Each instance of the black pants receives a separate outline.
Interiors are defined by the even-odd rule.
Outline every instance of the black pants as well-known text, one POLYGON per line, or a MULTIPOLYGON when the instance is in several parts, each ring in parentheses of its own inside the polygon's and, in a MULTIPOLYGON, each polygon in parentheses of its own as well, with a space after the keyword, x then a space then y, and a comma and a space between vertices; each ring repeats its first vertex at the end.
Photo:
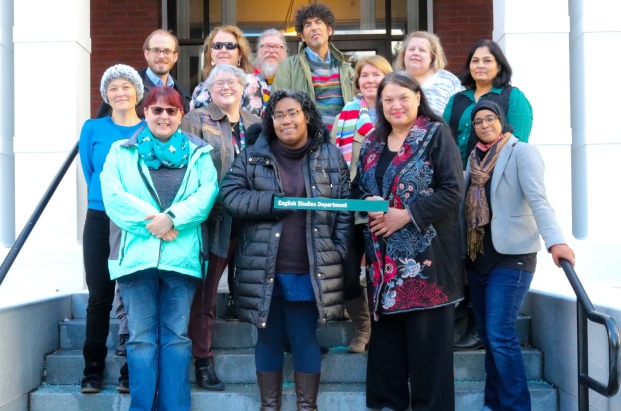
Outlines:
POLYGON ((88 209, 84 228, 83 241, 83 255, 86 278, 89 295, 86 317, 86 337, 84 345, 84 355, 87 362, 101 362, 105 360, 106 350, 106 341, 109 331, 109 321, 115 290, 115 281, 111 281, 108 266, 108 259, 110 252, 109 240, 110 226, 110 220, 104 211, 88 209))
POLYGON ((352 253, 353 257, 350 256, 349 261, 344 264, 344 300, 347 301, 353 300, 357 298, 363 293, 363 289, 360 283, 361 267, 361 261, 365 251, 364 230, 366 224, 358 224, 354 226, 351 242, 353 251, 352 253))
POLYGON ((371 339, 369 344, 366 389, 366 403, 368 408, 381 408, 385 407, 398 411, 406 410, 410 404, 412 411, 454 411, 453 336, 454 304, 433 309, 416 311, 401 314, 381 315, 379 321, 372 321, 371 339))

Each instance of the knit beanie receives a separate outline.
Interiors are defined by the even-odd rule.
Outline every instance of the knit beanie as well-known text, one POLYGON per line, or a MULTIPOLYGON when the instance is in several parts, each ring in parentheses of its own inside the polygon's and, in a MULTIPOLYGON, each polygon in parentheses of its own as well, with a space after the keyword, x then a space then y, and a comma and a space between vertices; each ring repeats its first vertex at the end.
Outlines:
POLYGON ((489 110, 493 112, 497 115, 500 122, 502 126, 502 133, 513 132, 513 127, 508 124, 505 114, 501 107, 496 103, 494 101, 481 99, 474 107, 471 113, 471 120, 473 123, 476 113, 481 110, 489 110))
POLYGON ((141 78, 136 70, 129 66, 121 64, 117 64, 107 69, 102 76, 100 90, 103 99, 106 104, 109 104, 109 100, 106 92, 111 81, 118 79, 124 79, 133 85, 136 91, 137 103, 142 100, 144 93, 144 86, 141 78))

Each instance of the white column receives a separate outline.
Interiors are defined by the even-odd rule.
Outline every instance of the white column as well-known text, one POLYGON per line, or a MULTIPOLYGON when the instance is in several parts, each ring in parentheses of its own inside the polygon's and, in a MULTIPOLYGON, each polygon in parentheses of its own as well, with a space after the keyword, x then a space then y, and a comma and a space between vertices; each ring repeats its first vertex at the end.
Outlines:
POLYGON ((621 83, 613 79, 621 62, 621 56, 616 49, 621 39, 621 3, 615 0, 588 1, 584 0, 569 0, 569 11, 571 19, 570 50, 572 68, 571 85, 572 94, 571 105, 573 136, 573 150, 575 186, 574 202, 583 214, 580 219, 575 219, 576 225, 582 235, 591 239, 610 242, 620 246, 621 219, 619 217, 618 196, 613 182, 621 180, 621 168, 617 167, 621 153, 621 140, 615 126, 619 111, 615 97, 621 93, 621 83))
MULTIPOLYGON (((14 227, 15 209, 13 200, 14 196, 14 167, 13 144, 14 125, 12 108, 14 91, 13 83, 14 79, 14 52, 12 35, 13 19, 13 0, 0 0, 0 84, 2 84, 2 91, 0 95, 0 248, 12 245, 14 237, 14 227)), ((5 254, 0 252, 0 259, 5 254)))
MULTIPOLYGON (((539 146, 546 164, 546 185, 549 197, 568 242, 576 252, 576 271, 595 305, 607 304, 599 290, 602 285, 619 286, 619 265, 621 261, 621 219, 619 215, 618 187, 621 180, 621 140, 617 126, 619 115, 617 99, 621 92, 621 85, 616 76, 621 60, 617 45, 621 42, 621 6, 618 0, 494 0, 494 40, 500 43, 514 69, 513 84, 523 90, 533 105, 535 121, 529 143, 539 146)), ((563 345, 566 356, 545 355, 544 378, 559 387, 560 410, 577 410, 577 390, 575 364, 575 339, 563 345)), ((553 295, 567 287, 567 280, 561 269, 554 267, 548 254, 543 250, 539 255, 537 271, 531 287, 553 295)), ((590 397, 592 409, 618 409, 617 403, 591 391, 590 397)), ((591 363, 592 374, 601 381, 607 381, 606 364, 591 363)), ((568 323, 561 325, 572 328, 576 325, 568 323)))
POLYGON ((571 158, 572 139, 570 112, 569 29, 568 0, 494 0, 494 23, 493 38, 502 48, 513 70, 512 84, 522 90, 532 105, 534 114, 534 121, 529 143, 537 145, 544 158, 546 166, 546 185, 549 199, 556 211, 557 217, 569 242, 575 246, 572 235, 571 158))
MULTIPOLYGON (((15 160, 15 189, 16 231, 19 233, 79 136, 80 130, 90 111, 90 2, 85 0, 66 0, 59 2, 44 0, 20 0, 14 2, 15 97, 14 104, 15 128, 14 146, 15 160)), ((3 286, 34 290, 63 291, 82 289, 84 284, 80 234, 83 221, 79 216, 84 207, 83 177, 78 173, 79 160, 76 160, 53 197, 3 286)))

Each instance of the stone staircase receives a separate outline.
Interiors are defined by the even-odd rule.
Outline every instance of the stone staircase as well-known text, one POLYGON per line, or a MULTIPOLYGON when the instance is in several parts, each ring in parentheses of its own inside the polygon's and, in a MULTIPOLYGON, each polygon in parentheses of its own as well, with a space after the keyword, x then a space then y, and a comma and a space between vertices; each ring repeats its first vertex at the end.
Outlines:
MULTIPOLYGON (((130 402, 130 396, 116 393, 115 386, 124 357, 117 357, 113 350, 117 343, 118 321, 112 318, 108 346, 110 350, 106 361, 105 388, 101 393, 93 395, 81 395, 79 384, 83 367, 82 348, 85 332, 85 313, 87 293, 73 294, 72 301, 73 318, 60 322, 60 349, 46 357, 43 385, 30 394, 30 411, 70 411, 77 410, 108 411, 127 410, 130 402)), ((256 329, 248 324, 236 322, 227 322, 219 320, 217 324, 214 345, 216 352, 216 367, 219 376, 226 385, 225 392, 209 392, 192 386, 192 410, 215 409, 222 411, 259 410, 259 397, 255 373, 253 347, 256 340, 256 329)), ((320 344, 330 346, 330 352, 323 356, 319 406, 321 411, 366 411, 364 386, 366 369, 366 354, 348 354, 345 348, 354 332, 350 321, 340 321, 318 326, 320 344)), ((484 351, 455 352, 455 381, 456 409, 462 411, 477 411, 481 409, 485 374, 484 365, 484 351)), ((528 346, 530 318, 520 317, 518 326, 532 399, 533 410, 545 411, 558 410, 558 390, 542 380, 542 352, 528 346)), ((285 355, 285 382, 283 392, 283 411, 295 410, 295 395, 292 379, 291 356, 285 355)), ((227 295, 221 292, 218 297, 218 312, 224 312, 227 295)), ((194 382, 193 367, 190 378, 194 382)))

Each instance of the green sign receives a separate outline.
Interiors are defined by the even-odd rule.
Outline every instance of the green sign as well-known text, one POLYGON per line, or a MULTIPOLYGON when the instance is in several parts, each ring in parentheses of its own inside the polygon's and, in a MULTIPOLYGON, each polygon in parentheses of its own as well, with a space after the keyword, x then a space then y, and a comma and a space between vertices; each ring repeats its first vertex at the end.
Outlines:
POLYGON ((388 201, 382 200, 363 200, 315 198, 304 198, 274 197, 274 208, 281 209, 310 210, 354 211, 358 211, 375 212, 377 211, 388 212, 388 201))

